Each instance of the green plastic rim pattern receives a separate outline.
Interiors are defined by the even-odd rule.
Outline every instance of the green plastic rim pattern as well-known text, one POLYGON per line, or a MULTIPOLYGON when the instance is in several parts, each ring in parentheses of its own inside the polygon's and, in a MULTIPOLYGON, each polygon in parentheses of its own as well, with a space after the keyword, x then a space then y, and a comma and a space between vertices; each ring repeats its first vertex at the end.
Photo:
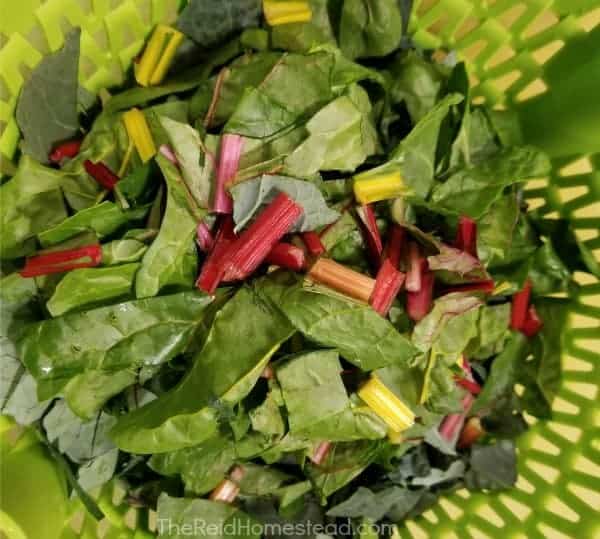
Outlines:
MULTIPOLYGON (((597 97, 600 84, 600 0, 415 0, 410 29, 418 46, 454 50, 468 63, 475 101, 515 110, 520 116, 525 140, 543 147, 553 157, 554 169, 551 177, 529 182, 526 193, 530 206, 550 218, 563 217, 570 219, 580 239, 600 260, 600 102, 597 97)), ((398 528, 400 538, 464 539, 600 538, 600 282, 590 274, 576 273, 579 287, 564 336, 563 381, 555 402, 552 422, 530 421, 533 427, 519 439, 519 478, 516 489, 497 494, 472 494, 464 490, 444 498, 423 516, 398 528)), ((44 54, 60 47, 69 28, 82 27, 81 84, 92 93, 119 84, 155 22, 173 22, 181 2, 175 0, 0 0, 0 159, 12 159, 20 137, 13 115, 17 97, 23 82, 44 54)), ((107 518, 98 524, 84 514, 75 500, 62 538, 146 539, 153 515, 128 509, 112 484, 97 495, 107 518)))

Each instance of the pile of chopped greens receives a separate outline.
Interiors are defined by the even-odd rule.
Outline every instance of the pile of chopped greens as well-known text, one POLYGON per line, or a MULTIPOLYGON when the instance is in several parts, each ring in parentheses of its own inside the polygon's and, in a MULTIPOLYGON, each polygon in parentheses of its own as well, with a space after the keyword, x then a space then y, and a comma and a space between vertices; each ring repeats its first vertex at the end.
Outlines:
MULTIPOLYGON (((416 50, 405 31, 410 2, 359 0, 293 2, 266 0, 191 0, 173 27, 159 26, 151 36, 124 88, 104 91, 96 102, 78 87, 79 30, 70 32, 62 49, 44 58, 24 85, 16 110, 23 141, 15 173, 1 184, 1 412, 36 428, 92 514, 103 516, 94 501, 99 488, 118 478, 133 506, 157 509, 159 518, 182 524, 197 518, 220 524, 234 518, 256 523, 398 523, 427 511, 442 493, 462 488, 491 491, 512 487, 517 477, 515 437, 528 428, 524 418, 548 418, 560 380, 561 332, 569 308, 568 294, 574 290, 573 271, 600 272, 565 220, 545 220, 528 209, 522 192, 526 180, 547 176, 552 166, 544 153, 523 143, 515 116, 471 103, 467 71, 452 52, 416 50)), ((163 537, 179 537, 170 527, 158 530, 163 537)))

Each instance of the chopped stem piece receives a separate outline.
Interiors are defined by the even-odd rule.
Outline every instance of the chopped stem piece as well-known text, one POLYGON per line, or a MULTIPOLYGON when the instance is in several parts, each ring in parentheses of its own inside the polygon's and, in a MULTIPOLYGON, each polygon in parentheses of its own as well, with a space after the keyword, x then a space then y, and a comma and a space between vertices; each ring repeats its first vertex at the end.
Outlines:
POLYGON ((214 242, 214 239, 211 231, 205 222, 201 221, 197 226, 196 232, 197 232, 196 242, 198 246, 203 252, 207 252, 211 249, 214 242))
POLYGON ((513 295, 511 315, 511 328, 515 330, 521 330, 525 322, 531 294, 531 282, 527 280, 522 291, 517 292, 513 295))
POLYGON ((472 256, 478 259, 477 250, 477 223, 472 219, 462 215, 459 220, 457 232, 454 246, 458 249, 466 252, 472 256))
POLYGON ((539 317, 536 310, 534 305, 530 305, 528 309, 526 318, 521 330, 526 336, 531 338, 537 334, 542 329, 543 325, 543 321, 539 317))
POLYGON ((268 0, 263 0, 263 10, 266 21, 271 26, 275 26, 292 23, 310 22, 312 18, 312 11, 308 1, 290 1, 268 0))
POLYGON ((389 390, 375 375, 371 375, 370 379, 358 391, 359 396, 381 419, 385 421, 392 430, 397 433, 401 432, 411 427, 414 423, 415 415, 391 390, 389 390))
POLYGON ((170 146, 164 144, 162 145, 161 145, 159 149, 159 153, 162 155, 174 165, 179 167, 179 162, 174 152, 170 146))
POLYGON ((147 86, 160 84, 164 78, 169 68, 177 49, 185 37, 182 33, 166 25, 158 25, 155 29, 149 41, 135 70, 135 77, 138 83, 142 86, 147 86))
POLYGON ((79 154, 82 142, 81 140, 74 140, 72 141, 65 142, 59 145, 51 152, 49 156, 49 160, 53 163, 60 164, 63 159, 68 158, 72 158, 79 154))
POLYGON ((317 466, 322 464, 326 458, 332 446, 331 442, 327 441, 319 443, 317 447, 315 448, 314 452, 310 458, 311 461, 317 466))
POLYGON ((246 278, 257 269, 278 242, 284 236, 303 213, 303 209, 285 193, 281 192, 276 197, 241 234, 229 247, 223 258, 223 265, 225 269, 223 280, 228 281, 246 278))
POLYGON ((128 134, 130 141, 132 141, 143 163, 148 162, 156 154, 157 150, 144 113, 137 108, 133 108, 123 114, 122 118, 128 134))
POLYGON ((465 449, 471 446, 479 440, 485 433, 479 417, 473 416, 467 420, 464 426, 457 442, 457 449, 465 449))
POLYGON ((410 292, 419 292, 422 286, 422 274, 424 273, 426 261, 424 257, 421 256, 420 250, 418 244, 414 242, 410 242, 408 246, 408 271, 406 277, 406 289, 410 292))
POLYGON ((95 163, 87 159, 84 163, 84 167, 87 173, 102 186, 105 190, 112 190, 120 178, 115 174, 105 165, 101 162, 95 163))
POLYGON ((357 212, 362 223, 362 227, 363 235, 366 241, 371 260, 372 267, 376 269, 380 267, 381 256, 383 249, 382 242, 374 211, 372 205, 364 205, 356 211, 357 212))
POLYGON ((213 210, 218 213, 232 213, 232 201, 231 197, 227 191, 227 187, 230 182, 234 180, 238 170, 241 153, 244 141, 242 136, 230 134, 224 134, 221 140, 219 161, 216 176, 216 183, 213 204, 213 210))
POLYGON ((457 440, 469 411, 475 399, 471 393, 466 393, 462 400, 462 406, 464 411, 462 413, 450 414, 445 417, 439 428, 440 436, 453 445, 457 440))
POLYGON ((223 217, 223 220, 220 225, 219 230, 213 243, 212 249, 202 268, 200 275, 195 285, 209 294, 213 294, 224 274, 224 269, 222 266, 222 261, 223 257, 230 245, 236 238, 234 231, 234 223, 232 217, 228 215, 223 217))
POLYGON ((229 479, 225 479, 210 493, 209 499, 213 501, 217 501, 227 503, 229 504, 234 502, 237 497, 239 493, 240 489, 239 485, 233 481, 229 479))
POLYGON ((397 270, 390 261, 389 259, 386 259, 378 272, 373 293, 370 299, 370 304, 376 312, 385 317, 389 311, 393 302, 400 290, 405 279, 405 275, 397 270))
POLYGON ((432 305, 434 282, 434 273, 427 271, 421 276, 422 282, 421 289, 417 292, 407 292, 407 312, 410 318, 414 321, 420 321, 430 312, 432 305))
POLYGON ((308 274, 311 280, 329 287, 348 296, 362 301, 367 303, 372 296, 375 286, 375 280, 367 276, 357 272, 332 260, 328 259, 320 258, 311 268, 308 274))
POLYGON ((394 268, 398 269, 400 262, 403 244, 404 244, 405 233, 404 228, 399 225, 394 224, 390 230, 388 242, 386 249, 386 256, 390 261, 394 268))
POLYGON ((102 259, 102 250, 100 245, 96 244, 92 244, 74 249, 60 251, 56 251, 31 257, 27 259, 24 269, 19 273, 22 277, 27 278, 57 273, 60 273, 74 269, 93 267, 99 265, 102 259))
POLYGON ((466 378, 456 377, 455 380, 457 385, 461 386, 472 394, 477 396, 481 392, 481 388, 478 383, 473 380, 466 378))
POLYGON ((321 241, 320 235, 313 231, 311 231, 302 233, 301 237, 308 251, 311 256, 317 257, 325 253, 326 249, 321 241))
POLYGON ((273 247, 266 259, 267 263, 294 271, 301 271, 305 265, 305 253, 301 248, 289 243, 280 242, 273 247))
POLYGON ((378 175, 368 173, 360 174, 355 176, 354 187, 354 193, 357 200, 364 205, 383 200, 396 198, 405 194, 405 187, 400 172, 392 172, 378 175))

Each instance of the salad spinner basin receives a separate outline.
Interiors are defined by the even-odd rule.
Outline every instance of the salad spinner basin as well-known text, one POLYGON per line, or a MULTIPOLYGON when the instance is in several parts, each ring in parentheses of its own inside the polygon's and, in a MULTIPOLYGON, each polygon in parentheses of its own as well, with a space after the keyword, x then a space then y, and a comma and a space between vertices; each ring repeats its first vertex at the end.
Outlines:
MULTIPOLYGON (((543 148, 553 159, 552 175, 527 184, 526 193, 530 206, 546 217, 568 218, 587 247, 600 259, 600 100, 600 1, 590 0, 415 0, 409 30, 420 47, 454 49, 468 65, 475 102, 517 111, 526 142, 543 148)), ((416 520, 405 523, 398 531, 400 537, 498 537, 509 538, 559 537, 600 538, 600 283, 591 275, 576 272, 575 277, 580 286, 573 301, 570 317, 564 331, 565 349, 561 390, 554 402, 552 421, 537 421, 519 440, 519 479, 515 489, 496 494, 470 493, 464 490, 441 499, 440 503, 416 520)), ((121 83, 127 70, 156 23, 172 23, 180 7, 180 0, 0 0, 0 158, 11 160, 20 139, 14 115, 19 90, 33 68, 45 54, 60 48, 70 27, 82 27, 80 74, 81 84, 92 93, 121 83)), ((97 495, 107 519, 99 524, 85 514, 77 500, 68 500, 63 476, 56 470, 32 432, 15 444, 6 437, 16 427, 2 418, 2 495, 0 499, 0 530, 11 539, 29 538, 80 537, 134 538, 151 537, 152 514, 131 510, 119 501, 118 486, 110 485, 97 495)))

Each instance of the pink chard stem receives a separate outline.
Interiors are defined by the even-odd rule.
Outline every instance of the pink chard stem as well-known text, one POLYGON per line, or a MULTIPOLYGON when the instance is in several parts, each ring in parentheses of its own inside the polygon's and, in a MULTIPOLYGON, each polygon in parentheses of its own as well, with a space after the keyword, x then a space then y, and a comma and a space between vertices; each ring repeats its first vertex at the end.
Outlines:
POLYGON ((232 199, 227 190, 228 185, 234 180, 238 170, 244 139, 240 135, 230 134, 224 134, 221 140, 220 152, 216 178, 216 183, 213 204, 213 211, 217 213, 232 213, 233 209, 232 199))

